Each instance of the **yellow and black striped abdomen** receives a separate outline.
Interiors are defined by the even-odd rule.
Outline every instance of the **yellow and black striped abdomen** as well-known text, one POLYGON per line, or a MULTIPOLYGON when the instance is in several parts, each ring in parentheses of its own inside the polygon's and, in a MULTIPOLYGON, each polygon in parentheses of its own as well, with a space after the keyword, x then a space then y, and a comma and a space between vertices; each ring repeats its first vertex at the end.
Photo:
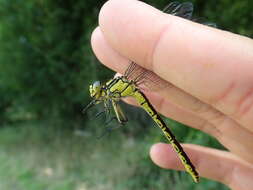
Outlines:
POLYGON ((133 95, 142 108, 149 114, 158 126, 159 127, 161 128, 166 137, 169 141, 171 144, 173 148, 177 153, 186 170, 192 177, 195 182, 199 182, 199 176, 194 166, 184 151, 182 147, 176 139, 175 137, 162 119, 150 103, 146 97, 142 92, 137 89, 136 89, 133 95))
POLYGON ((117 77, 109 81, 106 85, 108 92, 108 97, 111 97, 110 98, 118 101, 120 98, 130 96, 134 97, 136 100, 145 111, 149 114, 156 124, 160 127, 173 148, 177 153, 186 170, 192 177, 195 182, 199 182, 199 176, 194 166, 175 137, 162 119, 150 103, 148 99, 146 97, 135 85, 133 81, 128 81, 124 76, 122 77, 117 77))

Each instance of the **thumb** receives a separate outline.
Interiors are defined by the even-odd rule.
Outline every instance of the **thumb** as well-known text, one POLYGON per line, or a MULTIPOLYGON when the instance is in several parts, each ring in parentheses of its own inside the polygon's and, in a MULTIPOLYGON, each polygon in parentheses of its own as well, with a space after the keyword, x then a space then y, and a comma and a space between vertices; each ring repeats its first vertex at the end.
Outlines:
MULTIPOLYGON (((253 189, 253 165, 241 159, 229 152, 214 149, 195 145, 184 144, 183 147, 185 151, 189 156, 191 160, 200 174, 200 176, 208 178, 214 180, 218 181, 228 186, 234 190, 246 190, 253 189)), ((184 170, 184 168, 176 154, 170 145, 162 143, 159 143, 152 146, 150 151, 150 155, 153 162, 162 168, 178 170, 184 170)))

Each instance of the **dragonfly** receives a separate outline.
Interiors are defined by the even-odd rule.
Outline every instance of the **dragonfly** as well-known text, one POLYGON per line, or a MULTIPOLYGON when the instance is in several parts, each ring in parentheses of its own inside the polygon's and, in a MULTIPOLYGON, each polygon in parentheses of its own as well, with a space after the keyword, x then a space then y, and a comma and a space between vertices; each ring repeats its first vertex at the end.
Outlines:
MULTIPOLYGON (((119 105, 119 101, 123 98, 128 97, 133 97, 137 102, 149 115, 153 120, 158 127, 162 130, 165 136, 177 154, 185 168, 192 178, 195 183, 199 182, 199 175, 196 169, 180 144, 172 132, 158 113, 145 95, 141 87, 143 84, 148 86, 152 83, 156 83, 158 81, 153 80, 156 75, 152 72, 143 68, 136 63, 132 61, 122 76, 118 76, 104 83, 97 81, 90 85, 89 88, 90 96, 94 99, 85 107, 84 111, 95 105, 102 103, 104 104, 104 112, 109 113, 112 107, 116 116, 117 121, 121 124, 125 124, 127 121, 127 119, 119 105)), ((193 4, 189 2, 180 3, 178 2, 173 2, 166 6, 163 11, 167 13, 187 19, 192 20, 193 4)), ((203 23, 210 26, 215 26, 214 24, 210 23, 203 23)))

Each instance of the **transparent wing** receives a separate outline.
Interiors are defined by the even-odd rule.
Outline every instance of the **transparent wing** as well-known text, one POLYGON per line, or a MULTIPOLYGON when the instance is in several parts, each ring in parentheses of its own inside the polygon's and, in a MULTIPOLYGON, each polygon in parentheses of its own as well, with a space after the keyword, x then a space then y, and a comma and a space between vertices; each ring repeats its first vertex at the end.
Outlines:
MULTIPOLYGON (((170 84, 159 77, 154 73, 140 66, 134 62, 132 62, 126 70, 124 74, 127 80, 132 81, 138 86, 140 87, 143 85, 153 90, 166 87, 170 84)), ((216 24, 211 22, 205 22, 201 21, 204 19, 200 19, 192 18, 193 10, 194 10, 193 5, 191 2, 185 2, 181 3, 176 1, 168 4, 163 10, 163 12, 177 16, 197 22, 208 26, 216 27, 216 24)))
POLYGON ((132 81, 140 88, 143 90, 146 90, 147 87, 149 90, 158 90, 166 87, 170 84, 164 80, 151 71, 148 70, 140 66, 134 62, 131 62, 129 66, 126 70, 124 74, 127 80, 132 81), (146 88, 142 88, 145 87, 146 87, 146 88))
POLYGON ((126 70, 124 74, 125 77, 130 81, 134 81, 136 83, 142 79, 147 72, 151 72, 146 69, 145 69, 134 62, 131 62, 127 69, 126 70))
POLYGON ((196 22, 209 26, 217 28, 216 27, 218 26, 214 23, 210 22, 201 21, 201 19, 192 18, 193 13, 194 9, 194 7, 192 3, 190 2, 185 2, 181 3, 176 1, 168 4, 163 10, 163 12, 173 15, 181 17, 196 22))
POLYGON ((172 2, 166 6, 163 10, 163 12, 167 12, 166 13, 181 17, 186 19, 190 19, 192 18, 193 10, 193 4, 190 2, 186 2, 182 3, 178 2, 172 2))
POLYGON ((217 24, 212 22, 203 22, 202 24, 212 27, 217 28, 217 24))
POLYGON ((194 22, 200 23, 211 27, 217 28, 217 27, 216 23, 204 21, 206 20, 203 18, 192 18, 194 19, 190 19, 194 22))

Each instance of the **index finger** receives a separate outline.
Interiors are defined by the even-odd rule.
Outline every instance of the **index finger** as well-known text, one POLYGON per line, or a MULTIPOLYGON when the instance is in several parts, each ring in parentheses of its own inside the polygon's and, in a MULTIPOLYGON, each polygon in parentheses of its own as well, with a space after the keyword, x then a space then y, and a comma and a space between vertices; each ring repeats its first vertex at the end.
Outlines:
POLYGON ((99 20, 100 27, 108 43, 118 52, 122 55, 136 62, 146 68, 153 71, 159 76, 192 95, 209 104, 226 114, 232 117, 252 131, 251 124, 253 121, 253 57, 253 41, 248 38, 202 25, 164 13, 144 3, 134 0, 126 0, 122 1, 114 0, 109 0, 103 7, 100 13, 99 20))

